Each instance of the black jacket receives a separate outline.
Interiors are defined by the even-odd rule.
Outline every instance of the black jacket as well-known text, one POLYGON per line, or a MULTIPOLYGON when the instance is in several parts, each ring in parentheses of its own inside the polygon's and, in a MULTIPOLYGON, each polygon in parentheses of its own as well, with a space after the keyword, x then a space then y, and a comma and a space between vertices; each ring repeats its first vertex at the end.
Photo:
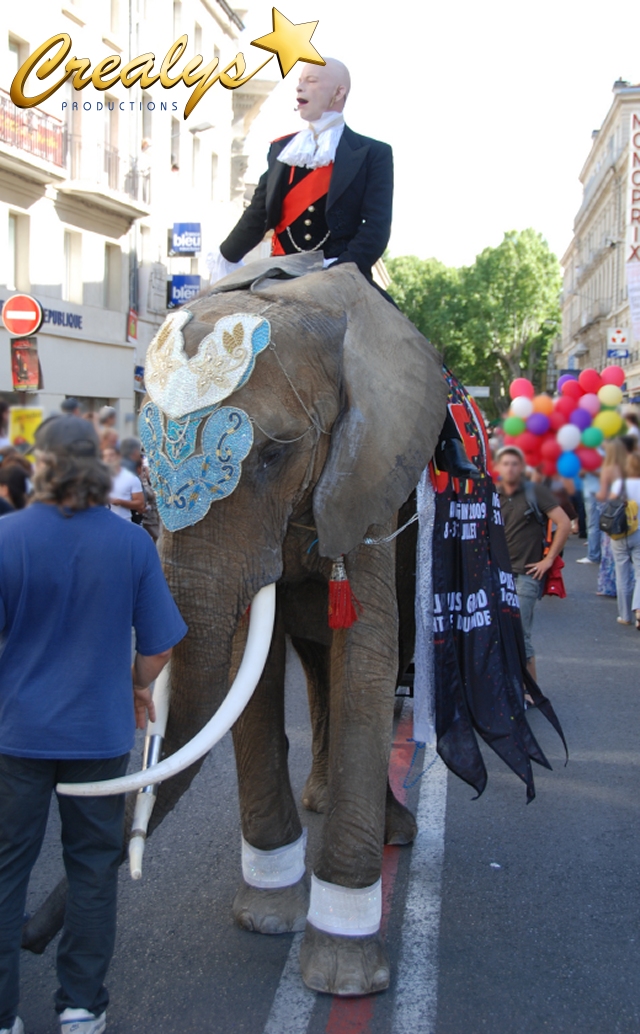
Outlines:
MULTIPOLYGON (((345 125, 337 150, 325 211, 327 228, 332 232, 324 255, 338 258, 338 262, 355 262, 366 277, 371 278, 371 268, 382 255, 388 243, 391 227, 393 184, 393 160, 391 146, 356 133, 345 125)), ((290 167, 276 159, 295 133, 273 141, 269 149, 267 170, 260 179, 251 202, 234 228, 220 247, 223 258, 233 262, 239 261, 262 240, 266 232, 279 224, 282 202, 287 190, 290 167)))

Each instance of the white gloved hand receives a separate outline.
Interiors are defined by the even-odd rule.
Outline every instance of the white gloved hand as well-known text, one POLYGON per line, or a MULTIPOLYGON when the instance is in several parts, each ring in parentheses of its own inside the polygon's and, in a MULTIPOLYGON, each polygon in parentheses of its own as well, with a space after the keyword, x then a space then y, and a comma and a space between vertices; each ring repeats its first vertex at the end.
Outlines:
POLYGON ((206 257, 206 265, 209 271, 210 277, 210 285, 212 285, 244 265, 242 260, 236 263, 230 262, 224 258, 219 249, 218 248, 208 253, 206 257))

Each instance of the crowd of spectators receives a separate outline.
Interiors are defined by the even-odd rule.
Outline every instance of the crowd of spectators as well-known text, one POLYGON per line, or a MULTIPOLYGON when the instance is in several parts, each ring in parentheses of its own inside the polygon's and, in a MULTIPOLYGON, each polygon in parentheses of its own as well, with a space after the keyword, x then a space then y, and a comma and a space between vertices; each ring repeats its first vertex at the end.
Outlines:
MULTIPOLYGON (((97 433, 101 458, 110 470, 113 483, 108 505, 119 516, 144 527, 156 542, 159 535, 160 525, 154 492, 150 482, 148 467, 139 439, 132 436, 121 439, 116 427, 117 413, 116 408, 106 405, 97 412, 86 411, 76 398, 66 398, 60 405, 61 415, 80 417, 90 422, 97 433)), ((0 515, 24 508, 32 491, 33 457, 29 446, 12 446, 7 433, 8 404, 0 401, 0 515)))

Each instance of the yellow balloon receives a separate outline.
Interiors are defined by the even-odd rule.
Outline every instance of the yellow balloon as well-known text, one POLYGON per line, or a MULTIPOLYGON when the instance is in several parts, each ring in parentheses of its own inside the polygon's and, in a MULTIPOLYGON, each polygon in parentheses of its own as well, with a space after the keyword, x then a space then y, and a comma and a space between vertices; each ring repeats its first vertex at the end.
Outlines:
POLYGON ((548 416, 553 412, 554 406, 552 398, 547 394, 541 394, 534 397, 533 402, 533 411, 541 413, 548 416))
POLYGON ((610 407, 617 407, 621 402, 623 397, 621 389, 615 385, 611 384, 606 384, 601 387, 598 392, 598 397, 603 406, 610 407))
POLYGON ((612 438, 621 431, 623 424, 623 420, 619 413, 609 410, 598 412, 593 420, 592 425, 600 429, 606 438, 612 438))

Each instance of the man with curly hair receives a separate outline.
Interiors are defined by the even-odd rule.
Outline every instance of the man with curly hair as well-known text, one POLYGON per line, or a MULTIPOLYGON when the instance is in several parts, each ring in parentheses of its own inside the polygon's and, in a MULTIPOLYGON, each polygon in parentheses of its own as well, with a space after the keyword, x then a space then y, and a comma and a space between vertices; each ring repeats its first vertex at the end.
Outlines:
MULTIPOLYGON (((0 519, 0 1034, 23 1034, 23 1023, 17 1015, 21 932, 29 876, 42 845, 52 792, 57 783, 108 779, 125 773, 135 730, 155 715, 149 687, 168 661, 173 646, 182 639, 187 629, 169 592, 153 543, 146 532, 108 510, 111 474, 99 458, 99 438, 90 422, 74 416, 55 416, 44 422, 36 432, 34 494, 31 506, 0 519), (137 652, 131 668, 131 626, 135 628, 137 652)), ((64 860, 69 886, 64 926, 58 949, 56 1007, 64 1034, 100 1034, 105 1030, 108 995, 104 982, 115 942, 117 875, 123 847, 124 797, 62 797, 58 797, 64 860)))

